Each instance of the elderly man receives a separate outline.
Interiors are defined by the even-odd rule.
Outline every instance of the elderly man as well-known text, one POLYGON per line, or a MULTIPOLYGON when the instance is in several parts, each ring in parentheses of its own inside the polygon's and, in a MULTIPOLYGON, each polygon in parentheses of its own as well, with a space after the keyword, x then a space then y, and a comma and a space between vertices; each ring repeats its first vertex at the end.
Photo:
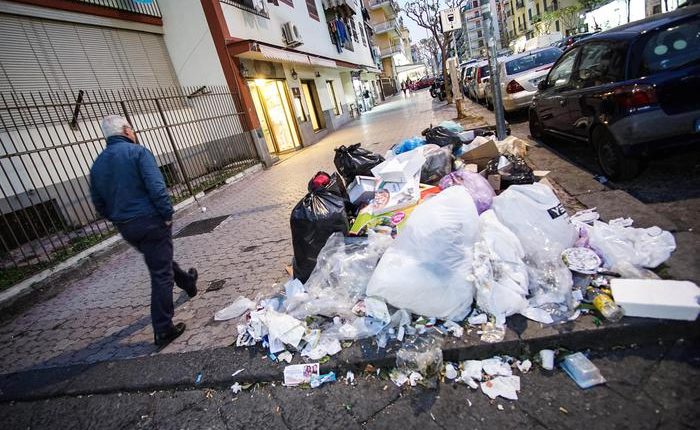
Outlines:
POLYGON ((173 260, 172 221, 173 209, 164 180, 154 156, 147 148, 137 144, 135 132, 125 118, 112 114, 101 121, 101 128, 107 140, 107 147, 96 159, 90 172, 92 201, 98 212, 113 223, 126 241, 142 253, 149 271, 151 280, 151 315, 156 346, 164 347, 186 330, 184 322, 173 326, 172 318, 174 313, 173 296, 173 281, 192 298, 197 294, 196 282, 198 275, 194 268, 185 273, 173 260))

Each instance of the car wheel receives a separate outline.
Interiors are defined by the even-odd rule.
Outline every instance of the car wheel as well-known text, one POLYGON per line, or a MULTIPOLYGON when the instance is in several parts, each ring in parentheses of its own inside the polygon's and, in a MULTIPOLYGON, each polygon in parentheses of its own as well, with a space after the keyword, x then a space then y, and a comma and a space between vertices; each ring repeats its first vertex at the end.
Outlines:
POLYGON ((537 139, 541 139, 543 136, 543 130, 541 122, 538 115, 534 110, 530 109, 529 112, 529 126, 530 134, 533 138, 537 139))
POLYGON ((624 180, 631 179, 637 176, 643 168, 643 159, 625 155, 617 142, 610 132, 599 126, 593 131, 592 138, 596 153, 598 163, 604 175, 613 180, 624 180))

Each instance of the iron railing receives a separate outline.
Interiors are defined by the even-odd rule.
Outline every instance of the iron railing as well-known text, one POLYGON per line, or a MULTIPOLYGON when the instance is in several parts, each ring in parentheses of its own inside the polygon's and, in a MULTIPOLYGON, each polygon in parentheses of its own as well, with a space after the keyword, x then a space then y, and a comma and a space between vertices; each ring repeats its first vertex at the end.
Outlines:
POLYGON ((266 4, 266 0, 220 0, 220 2, 240 9, 248 12, 265 18, 269 18, 269 13, 266 4))
POLYGON ((84 3, 108 8, 118 10, 125 11, 156 17, 162 17, 156 0, 144 1, 140 2, 132 0, 71 0, 78 3, 84 3))
POLYGON ((127 118, 135 129, 139 143, 150 149, 156 157, 174 203, 220 184, 227 178, 259 162, 252 137, 242 129, 238 96, 230 93, 227 87, 168 88, 80 91, 76 94, 64 92, 0 93, 0 289, 89 247, 114 233, 112 226, 95 212, 89 194, 89 169, 106 144, 99 127, 99 119, 110 114, 118 114, 127 118))

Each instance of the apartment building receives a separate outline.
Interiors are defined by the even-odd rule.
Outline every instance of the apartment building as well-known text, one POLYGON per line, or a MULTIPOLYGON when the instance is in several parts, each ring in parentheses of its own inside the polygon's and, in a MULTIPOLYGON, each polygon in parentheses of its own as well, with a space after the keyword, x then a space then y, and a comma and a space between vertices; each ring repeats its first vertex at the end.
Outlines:
MULTIPOLYGON (((483 56, 486 45, 484 34, 485 33, 483 16, 490 11, 491 5, 488 0, 473 0, 462 8, 462 17, 463 27, 455 36, 457 50, 461 62, 473 58, 477 58, 483 56)), ((496 9, 494 26, 496 43, 498 48, 507 47, 510 37, 507 30, 511 13, 508 0, 499 0, 494 2, 496 9)))
POLYGON ((395 95, 400 87, 398 77, 397 66, 408 64, 410 56, 410 37, 399 15, 399 5, 393 0, 363 0, 370 18, 369 22, 373 32, 373 40, 376 47, 376 52, 381 64, 381 82, 382 90, 385 96, 395 95))
POLYGON ((367 31, 368 13, 363 14, 361 0, 0 0, 0 167, 0 270, 9 259, 16 265, 51 259, 51 251, 65 249, 66 241, 90 233, 104 234, 104 224, 90 204, 88 172, 93 160, 104 145, 98 120, 106 114, 125 114, 135 126, 140 142, 154 152, 175 202, 183 200, 256 163, 272 164, 279 155, 314 143, 345 123, 380 90, 379 73, 367 31))

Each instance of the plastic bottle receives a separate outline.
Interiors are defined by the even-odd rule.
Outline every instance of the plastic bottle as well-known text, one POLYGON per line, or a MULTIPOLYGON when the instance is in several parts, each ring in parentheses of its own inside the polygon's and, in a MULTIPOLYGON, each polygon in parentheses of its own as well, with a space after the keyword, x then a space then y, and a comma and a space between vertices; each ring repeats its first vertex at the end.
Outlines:
POLYGON ((610 296, 594 288, 588 288, 589 297, 590 297, 595 308, 606 320, 613 322, 619 321, 624 315, 624 310, 616 304, 610 296))

